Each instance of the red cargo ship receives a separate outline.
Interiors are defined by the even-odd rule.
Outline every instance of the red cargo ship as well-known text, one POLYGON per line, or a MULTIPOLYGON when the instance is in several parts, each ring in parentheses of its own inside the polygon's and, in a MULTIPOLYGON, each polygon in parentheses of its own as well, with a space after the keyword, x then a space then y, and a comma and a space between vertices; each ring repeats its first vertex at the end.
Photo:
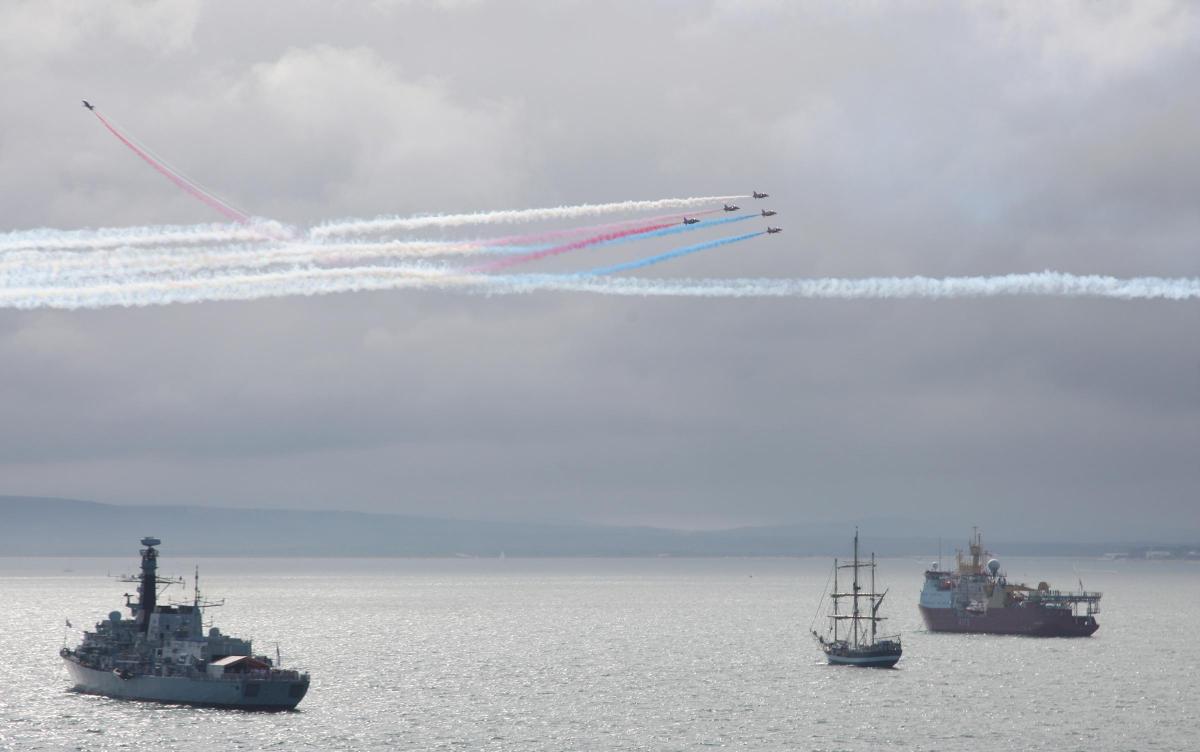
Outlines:
POLYGON ((927 628, 933 632, 982 633, 1055 637, 1080 637, 1092 635, 1099 627, 1095 617, 1099 610, 1101 592, 1052 590, 1044 581, 1035 588, 1008 582, 999 562, 983 549, 980 534, 976 530, 969 545, 970 559, 957 551, 955 571, 944 571, 936 563, 926 572, 919 608, 927 628))

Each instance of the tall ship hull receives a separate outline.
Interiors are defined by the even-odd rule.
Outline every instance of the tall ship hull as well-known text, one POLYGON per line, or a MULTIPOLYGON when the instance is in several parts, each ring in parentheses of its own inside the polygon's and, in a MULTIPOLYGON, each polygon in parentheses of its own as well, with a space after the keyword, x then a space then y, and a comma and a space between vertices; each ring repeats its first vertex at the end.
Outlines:
POLYGON ((138 583, 138 601, 132 602, 125 596, 132 618, 125 618, 116 610, 83 634, 83 641, 73 649, 65 646, 60 651, 75 691, 121 699, 256 710, 289 710, 295 708, 309 690, 309 674, 276 666, 269 656, 253 654, 251 641, 227 635, 213 626, 205 634, 203 609, 223 604, 200 598, 198 569, 192 602, 159 603, 160 590, 183 581, 160 577, 157 573, 158 538, 143 538, 141 574, 121 579, 138 583))
POLYGON ((85 667, 67 656, 65 663, 73 683, 73 689, 78 692, 121 699, 253 710, 292 710, 304 698, 308 688, 308 681, 249 677, 222 679, 200 679, 181 676, 160 676, 136 675, 123 678, 115 672, 85 667))
POLYGON ((1101 594, 1080 589, 1076 591, 1053 590, 1046 582, 1040 582, 1036 588, 1009 582, 994 557, 982 563, 990 554, 983 550, 980 536, 977 531, 969 544, 970 558, 958 551, 954 570, 943 570, 937 562, 927 569, 918 607, 927 628, 931 632, 976 633, 1046 637, 1084 637, 1092 635, 1100 627, 1094 615, 1099 613, 1101 594))

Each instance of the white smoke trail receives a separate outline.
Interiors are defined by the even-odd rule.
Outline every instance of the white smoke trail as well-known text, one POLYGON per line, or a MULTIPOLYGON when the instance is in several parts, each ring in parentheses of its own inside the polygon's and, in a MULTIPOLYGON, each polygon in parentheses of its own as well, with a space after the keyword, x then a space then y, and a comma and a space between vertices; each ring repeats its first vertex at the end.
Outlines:
POLYGON ((484 224, 505 224, 596 216, 614 213, 656 210, 685 209, 737 199, 742 196, 712 196, 706 197, 675 198, 643 201, 629 201, 599 204, 587 204, 536 209, 504 210, 462 214, 449 214, 407 217, 381 217, 369 220, 349 220, 321 225, 310 229, 310 238, 324 238, 333 236, 372 234, 393 231, 404 231, 434 227, 454 227, 484 224))
POLYGON ((409 265, 388 267, 312 268, 245 274, 210 275, 158 280, 119 281, 73 287, 0 287, 0 308, 32 309, 45 308, 67 309, 159 305, 188 302, 246 300, 296 295, 316 295, 371 290, 420 289, 457 290, 490 294, 516 294, 550 291, 650 297, 655 296, 722 298, 933 299, 1017 296, 1084 297, 1088 298, 1183 300, 1200 299, 1200 278, 1186 278, 1082 276, 1053 272, 980 277, 897 277, 850 279, 690 279, 588 278, 565 275, 468 275, 438 267, 409 265))
POLYGON ((0 258, 0 287, 75 286, 97 283, 119 283, 168 276, 241 270, 259 270, 281 265, 298 266, 344 264, 387 259, 416 259, 512 251, 508 248, 492 248, 471 242, 419 241, 395 241, 379 243, 352 243, 334 244, 294 243, 277 246, 225 246, 200 248, 100 251, 88 254, 26 252, 0 258))
POLYGON ((251 225, 210 224, 150 226, 68 231, 47 228, 20 232, 0 233, 0 254, 25 251, 90 251, 114 248, 231 242, 279 241, 293 237, 295 233, 292 228, 271 220, 257 220, 251 225))
POLYGON ((701 279, 594 278, 549 275, 510 278, 506 282, 516 291, 552 290, 630 296, 732 298, 763 297, 825 299, 934 299, 997 297, 1041 297, 1184 300, 1200 299, 1200 278, 1133 277, 1124 278, 1096 275, 1076 275, 1051 271, 991 276, 934 278, 921 276, 906 277, 781 279, 763 278, 701 279))

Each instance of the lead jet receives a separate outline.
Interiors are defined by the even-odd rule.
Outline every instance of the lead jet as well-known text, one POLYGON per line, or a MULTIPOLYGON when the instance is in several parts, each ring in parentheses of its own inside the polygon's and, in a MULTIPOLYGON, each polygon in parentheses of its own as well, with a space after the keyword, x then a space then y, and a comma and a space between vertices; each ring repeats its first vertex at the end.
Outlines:
POLYGON ((81 100, 84 107, 90 111, 95 109, 93 105, 91 104, 86 100, 81 100))
POLYGON ((684 217, 683 222, 684 225, 689 225, 699 223, 700 221, 698 218, 684 217))
POLYGON ((777 214, 777 212, 773 210, 761 210, 761 217, 768 217, 773 216, 777 214))
POLYGON ((766 231, 769 234, 774 234, 782 232, 782 228, 774 227, 768 227, 766 231))
POLYGON ((738 211, 740 207, 735 205, 725 204, 723 206, 723 211, 728 212, 738 211))
POLYGON ((767 193, 752 191, 752 198, 757 199, 761 199, 765 198, 770 195, 767 193))

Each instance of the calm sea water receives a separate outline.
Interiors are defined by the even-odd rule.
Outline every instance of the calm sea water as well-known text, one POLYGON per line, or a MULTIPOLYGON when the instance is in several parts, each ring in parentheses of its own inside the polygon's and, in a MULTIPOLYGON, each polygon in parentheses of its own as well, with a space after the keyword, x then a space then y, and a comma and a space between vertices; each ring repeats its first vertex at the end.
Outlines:
POLYGON ((206 594, 227 600, 210 614, 224 631, 255 638, 257 651, 273 654, 278 641, 285 663, 312 671, 312 689, 297 712, 261 714, 124 702, 73 694, 56 650, 79 635, 64 630, 64 620, 88 626, 121 603, 128 586, 104 576, 134 570, 137 560, 0 559, 0 750, 428 750, 679 750, 718 747, 755 750, 1180 750, 1200 748, 1200 644, 1194 633, 1200 618, 1200 564, 1015 558, 1005 563, 1011 579, 1071 586, 1079 574, 1088 588, 1105 591, 1100 632, 1079 640, 930 634, 923 631, 915 604, 926 560, 883 560, 890 627, 903 633, 905 654, 896 671, 827 667, 807 634, 830 564, 815 559, 617 560, 250 560, 174 558, 164 547, 161 570, 187 575, 198 562, 206 594))

